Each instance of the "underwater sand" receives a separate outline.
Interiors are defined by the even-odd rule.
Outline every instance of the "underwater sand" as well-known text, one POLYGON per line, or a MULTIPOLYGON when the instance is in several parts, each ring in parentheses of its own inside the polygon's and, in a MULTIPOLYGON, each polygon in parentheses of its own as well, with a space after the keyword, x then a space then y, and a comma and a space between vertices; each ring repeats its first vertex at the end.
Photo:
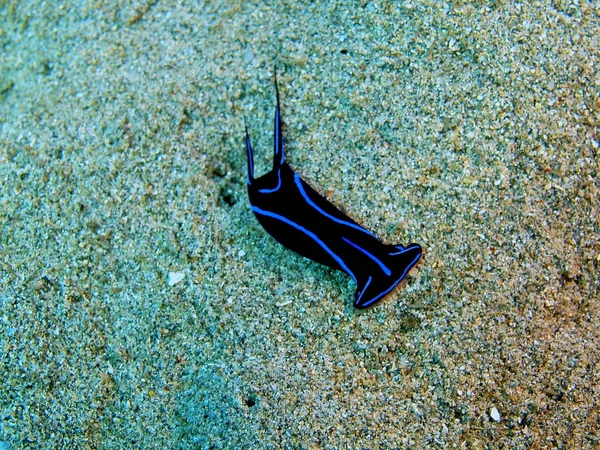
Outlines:
POLYGON ((600 133, 600 5, 586 0, 522 3, 495 1, 313 2, 138 2, 55 2, 0 0, 0 448, 142 449, 192 448, 209 449, 600 448, 600 133), (352 308, 354 285, 350 278, 287 251, 264 232, 249 210, 245 187, 244 120, 248 124, 256 151, 256 174, 267 172, 272 152, 273 66, 277 65, 288 162, 316 189, 390 244, 417 242, 428 248, 425 259, 403 288, 372 309, 360 313, 352 308))

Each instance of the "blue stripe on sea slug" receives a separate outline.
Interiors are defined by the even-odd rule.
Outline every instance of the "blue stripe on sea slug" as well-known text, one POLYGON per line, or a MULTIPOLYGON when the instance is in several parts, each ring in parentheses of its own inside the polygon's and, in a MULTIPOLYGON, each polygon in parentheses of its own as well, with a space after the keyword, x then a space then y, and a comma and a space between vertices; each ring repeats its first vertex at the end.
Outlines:
POLYGON ((299 191, 307 203, 314 208, 319 212, 334 221, 338 223, 346 225, 351 227, 355 229, 368 234, 374 237, 374 235, 370 232, 359 225, 349 221, 339 219, 329 214, 322 209, 308 197, 305 190, 302 185, 303 180, 295 173, 294 180, 296 185, 299 191))
POLYGON ((260 189, 259 192, 262 193, 272 193, 277 191, 281 186, 281 173, 279 169, 277 172, 278 178, 278 182, 276 186, 274 188, 270 189, 260 189))
POLYGON ((308 236, 312 239, 328 253, 340 266, 340 267, 356 281, 356 278, 350 269, 346 266, 344 262, 341 258, 328 248, 326 244, 315 234, 301 226, 284 217, 274 213, 267 211, 265 211, 257 207, 252 206, 251 208, 254 213, 266 216, 280 221, 289 225, 308 236))
POLYGON ((380 260, 368 251, 362 248, 344 237, 342 237, 343 240, 364 254, 376 263, 387 276, 391 276, 391 272, 390 269, 383 264, 380 260))
POLYGON ((275 79, 277 102, 275 116, 273 169, 258 178, 254 178, 253 152, 247 128, 246 133, 246 145, 248 161, 247 184, 251 209, 265 230, 284 246, 307 258, 336 269, 343 271, 352 277, 356 284, 354 307, 364 308, 374 305, 404 280, 411 268, 415 266, 422 255, 422 249, 418 244, 400 245, 386 245, 370 232, 343 213, 299 177, 285 161, 280 109, 279 91, 275 79))

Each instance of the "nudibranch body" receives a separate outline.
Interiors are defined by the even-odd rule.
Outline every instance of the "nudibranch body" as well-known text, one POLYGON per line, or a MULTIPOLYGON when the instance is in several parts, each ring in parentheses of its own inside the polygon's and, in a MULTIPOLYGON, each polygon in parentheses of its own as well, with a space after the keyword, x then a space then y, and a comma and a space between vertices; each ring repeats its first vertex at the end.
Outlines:
POLYGON ((355 308, 365 308, 373 305, 384 297, 403 281, 412 267, 416 265, 422 254, 422 249, 418 244, 400 245, 386 245, 370 232, 343 213, 300 178, 285 161, 278 87, 276 82, 277 105, 275 114, 273 170, 254 179, 253 152, 246 127, 246 143, 248 162, 247 184, 251 208, 259 222, 270 235, 287 248, 314 261, 345 272, 352 277, 357 286, 354 303, 355 308))

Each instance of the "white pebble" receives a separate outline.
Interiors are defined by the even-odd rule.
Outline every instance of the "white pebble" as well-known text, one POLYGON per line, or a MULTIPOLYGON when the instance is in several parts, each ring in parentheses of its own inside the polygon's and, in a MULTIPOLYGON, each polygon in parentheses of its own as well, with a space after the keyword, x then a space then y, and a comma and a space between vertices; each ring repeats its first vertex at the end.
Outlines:
POLYGON ((173 286, 183 280, 185 276, 184 272, 168 272, 167 282, 169 286, 173 286))
POLYGON ((496 407, 492 407, 490 411, 490 415, 493 420, 497 422, 499 422, 501 421, 501 417, 499 412, 496 407))

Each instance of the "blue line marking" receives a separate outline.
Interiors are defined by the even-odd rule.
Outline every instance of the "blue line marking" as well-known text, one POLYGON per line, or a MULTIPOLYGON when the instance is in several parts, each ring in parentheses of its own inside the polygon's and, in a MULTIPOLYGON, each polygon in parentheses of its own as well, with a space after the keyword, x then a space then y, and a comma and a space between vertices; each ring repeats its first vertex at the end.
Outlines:
POLYGON ((251 206, 252 211, 258 214, 264 215, 281 221, 289 225, 302 232, 311 238, 327 252, 340 266, 343 270, 353 278, 356 283, 358 283, 357 279, 350 269, 346 265, 342 259, 337 255, 316 235, 310 231, 303 227, 280 215, 267 211, 261 209, 255 206, 251 206))
POLYGON ((379 265, 379 266, 387 276, 391 276, 391 272, 390 269, 383 264, 379 259, 370 253, 366 250, 352 242, 344 237, 342 237, 342 239, 353 247, 360 251, 367 256, 372 260, 379 265))
POLYGON ((397 245, 399 246, 395 246, 396 248, 400 250, 401 251, 389 253, 389 256, 393 256, 401 254, 407 251, 406 250, 402 245, 401 245, 397 245))
POLYGON ((259 192, 262 193, 272 193, 277 191, 281 186, 281 169, 279 169, 277 173, 278 175, 278 183, 276 187, 272 189, 260 189, 259 192))
POLYGON ((370 284, 372 280, 372 276, 369 276, 369 278, 365 286, 361 292, 358 297, 357 302, 362 298, 362 296, 370 284))
POLYGON ((353 228, 366 233, 373 237, 376 237, 367 230, 360 226, 355 224, 335 217, 329 214, 322 209, 311 200, 308 196, 301 183, 300 177, 296 174, 294 174, 294 179, 297 186, 302 196, 308 204, 314 208, 319 212, 330 219, 338 223, 349 226, 353 228))
MULTIPOLYGON (((396 282, 392 284, 390 288, 388 289, 362 305, 362 306, 366 307, 370 305, 378 300, 382 297, 386 295, 398 285, 398 283, 402 281, 405 277, 408 271, 411 269, 421 256, 420 252, 411 263, 407 266, 402 275, 396 282)), ((359 298, 357 302, 361 299, 359 298)), ((362 292, 361 295, 362 298, 362 292)))

